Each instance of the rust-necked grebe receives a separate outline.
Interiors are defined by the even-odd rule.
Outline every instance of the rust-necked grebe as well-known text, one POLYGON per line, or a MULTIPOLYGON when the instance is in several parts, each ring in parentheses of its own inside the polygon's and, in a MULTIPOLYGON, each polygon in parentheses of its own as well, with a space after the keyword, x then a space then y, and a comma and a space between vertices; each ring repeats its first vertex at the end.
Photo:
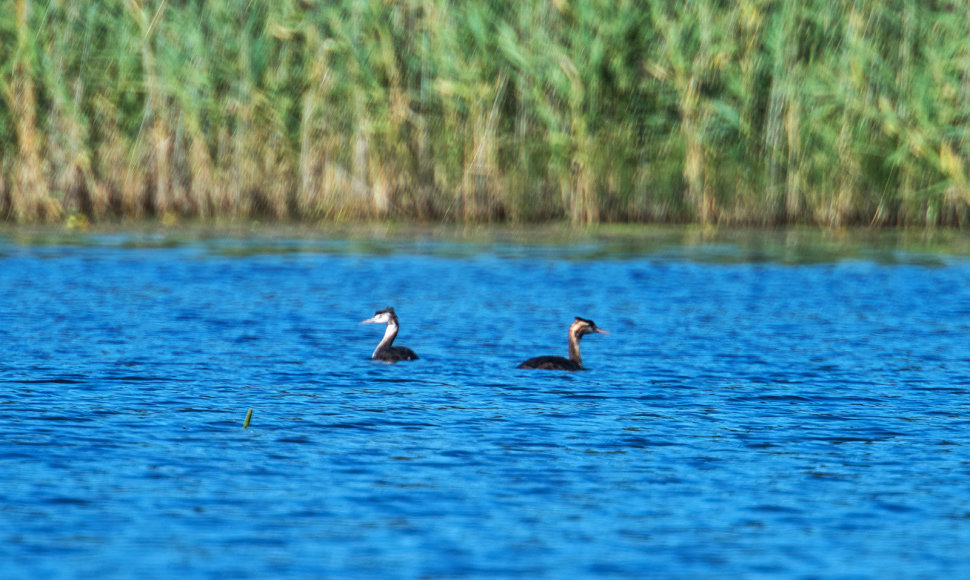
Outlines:
POLYGON ((598 328, 592 320, 576 317, 575 321, 569 326, 569 359, 558 356, 541 356, 532 358, 520 364, 517 368, 528 369, 562 370, 573 371, 583 370, 579 344, 581 337, 587 334, 608 334, 608 331, 598 328))
POLYGON ((392 307, 388 307, 375 313, 372 318, 362 321, 362 324, 383 323, 387 325, 384 336, 371 356, 371 359, 388 362, 409 361, 419 359, 414 351, 409 348, 401 346, 393 346, 392 344, 399 331, 398 319, 392 307))

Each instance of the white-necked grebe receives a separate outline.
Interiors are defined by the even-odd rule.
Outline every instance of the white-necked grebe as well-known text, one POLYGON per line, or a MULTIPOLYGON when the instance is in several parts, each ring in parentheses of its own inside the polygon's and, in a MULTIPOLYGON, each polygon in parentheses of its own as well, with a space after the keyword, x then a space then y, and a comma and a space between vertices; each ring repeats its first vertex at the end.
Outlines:
POLYGON ((409 348, 401 346, 393 346, 393 342, 399 331, 399 324, 398 319, 392 307, 388 307, 375 313, 372 318, 365 320, 360 324, 372 324, 383 323, 387 325, 384 336, 371 356, 371 359, 388 362, 409 361, 419 359, 414 351, 409 348))
POLYGON ((559 356, 540 356, 529 359, 520 364, 517 368, 528 369, 561 370, 574 371, 583 370, 579 344, 582 337, 587 334, 608 334, 608 331, 598 328, 592 320, 576 317, 575 321, 569 326, 569 359, 559 356))

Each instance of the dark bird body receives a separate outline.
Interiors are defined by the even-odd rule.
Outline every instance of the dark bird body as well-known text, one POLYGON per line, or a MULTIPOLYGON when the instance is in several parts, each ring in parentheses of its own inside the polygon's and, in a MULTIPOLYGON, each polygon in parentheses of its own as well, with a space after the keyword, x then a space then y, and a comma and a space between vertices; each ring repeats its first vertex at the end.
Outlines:
POLYGON ((394 362, 418 360, 418 357, 414 351, 404 346, 393 346, 393 342, 399 331, 399 321, 392 307, 388 307, 383 310, 376 312, 372 318, 362 321, 362 324, 383 323, 387 325, 384 336, 372 354, 370 359, 388 362, 394 362))
POLYGON ((520 364, 517 368, 528 369, 559 370, 563 370, 574 371, 583 370, 581 364, 560 356, 546 355, 532 358, 520 364))
POLYGON ((517 368, 530 369, 576 371, 583 370, 579 344, 580 339, 587 334, 608 334, 608 331, 598 328, 592 320, 576 317, 575 321, 569 326, 569 358, 548 355, 531 358, 520 364, 517 368))
POLYGON ((371 354, 371 359, 389 362, 410 361, 419 359, 412 349, 402 346, 391 346, 371 354))

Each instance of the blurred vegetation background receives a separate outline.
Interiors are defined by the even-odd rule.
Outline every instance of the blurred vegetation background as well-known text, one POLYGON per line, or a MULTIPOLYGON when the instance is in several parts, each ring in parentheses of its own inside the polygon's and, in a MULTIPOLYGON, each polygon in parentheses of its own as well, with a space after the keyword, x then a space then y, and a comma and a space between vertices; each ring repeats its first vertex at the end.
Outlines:
POLYGON ((0 9, 0 220, 26 222, 155 218, 341 220, 384 218, 455 221, 692 222, 743 225, 780 224, 966 226, 970 223, 970 3, 956 0, 467 0, 179 0, 3 0, 0 9))

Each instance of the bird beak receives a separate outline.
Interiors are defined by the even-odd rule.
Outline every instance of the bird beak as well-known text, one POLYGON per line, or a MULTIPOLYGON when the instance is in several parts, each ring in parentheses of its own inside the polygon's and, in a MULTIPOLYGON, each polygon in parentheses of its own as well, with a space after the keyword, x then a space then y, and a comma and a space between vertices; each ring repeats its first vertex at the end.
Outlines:
POLYGON ((604 334, 610 334, 610 332, 604 329, 597 328, 595 331, 595 333, 604 334))
POLYGON ((378 322, 374 319, 376 318, 371 318, 369 319, 364 320, 359 324, 370 324, 378 322))

